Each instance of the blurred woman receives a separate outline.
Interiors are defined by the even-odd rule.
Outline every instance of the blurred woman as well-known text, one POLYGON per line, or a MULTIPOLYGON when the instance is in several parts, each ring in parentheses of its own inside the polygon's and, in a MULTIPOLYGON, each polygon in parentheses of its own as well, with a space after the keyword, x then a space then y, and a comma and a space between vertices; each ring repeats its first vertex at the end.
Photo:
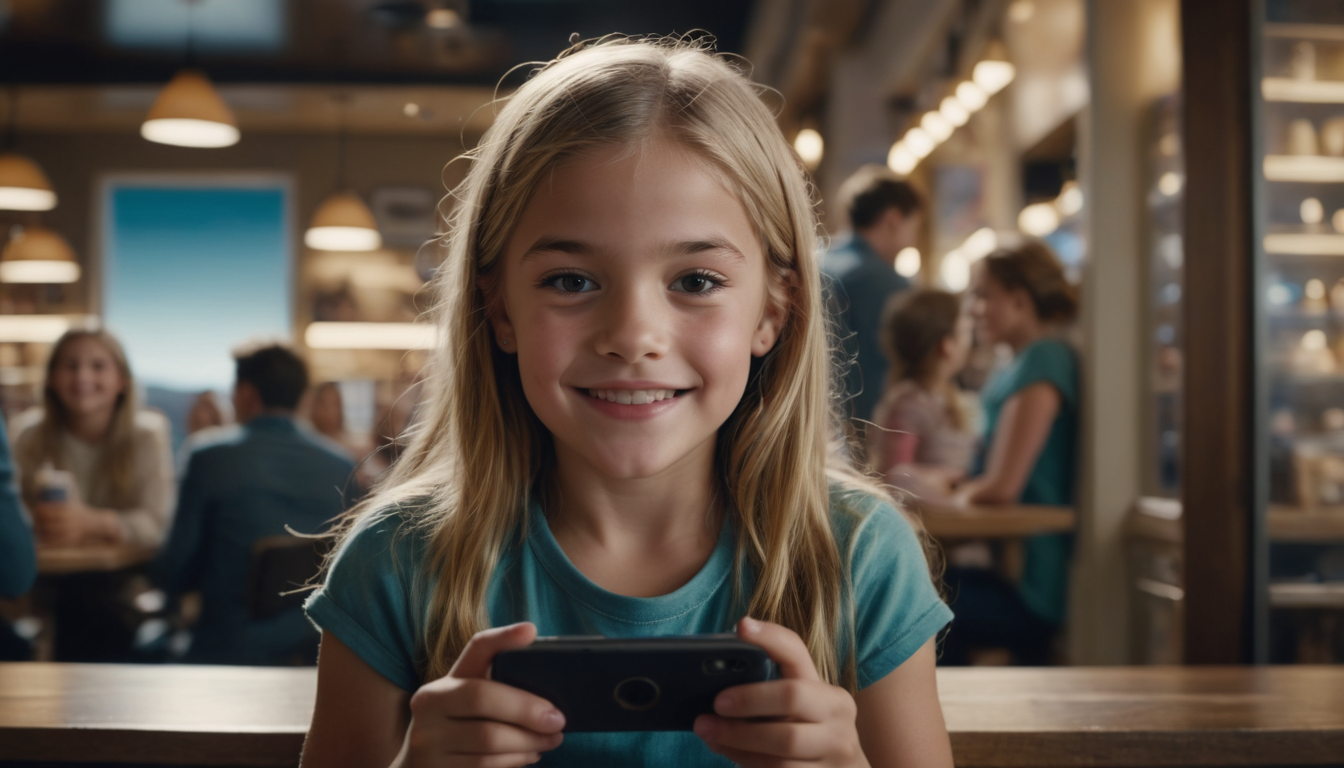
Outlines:
POLYGON ((889 382, 873 415, 874 428, 867 429, 867 458, 873 469, 891 485, 923 498, 940 499, 951 494, 951 486, 963 479, 970 465, 976 445, 955 379, 964 366, 972 344, 972 319, 963 311, 959 296, 941 291, 924 289, 899 294, 887 307, 882 328, 883 348, 889 363, 889 382))
MULTIPOLYGON (((1075 352, 1057 333, 1077 316, 1078 298, 1054 254, 1042 243, 1030 240, 1017 248, 997 251, 979 262, 973 274, 971 311, 982 342, 1010 348, 1013 360, 993 377, 981 393, 985 422, 985 437, 975 477, 958 489, 957 500, 969 504, 1073 505, 1075 495, 1079 400, 1078 364, 1075 352)), ((946 663, 965 663, 970 647, 1008 647, 1019 664, 1047 663, 1052 641, 1064 619, 1072 538, 1064 533, 1031 537, 1023 541, 1021 578, 1013 584, 994 571, 949 567, 946 578, 956 614, 945 648, 946 663)))
POLYGON ((123 543, 157 547, 165 535, 174 505, 174 476, 167 418, 158 413, 138 410, 134 382, 122 346, 111 334, 100 330, 71 330, 58 340, 48 361, 41 414, 18 433, 14 442, 23 499, 33 514, 40 544, 56 546, 123 543))

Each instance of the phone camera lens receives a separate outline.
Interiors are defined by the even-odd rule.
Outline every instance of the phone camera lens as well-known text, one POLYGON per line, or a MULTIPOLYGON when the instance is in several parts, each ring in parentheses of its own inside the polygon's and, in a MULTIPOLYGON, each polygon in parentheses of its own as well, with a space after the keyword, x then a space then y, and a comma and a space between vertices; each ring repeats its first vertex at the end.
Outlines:
POLYGON ((748 669, 748 664, 746 660, 741 658, 735 658, 731 660, 730 665, 731 671, 736 672, 744 672, 748 669))
POLYGON ((702 664, 702 669, 705 674, 723 674, 729 670, 729 660, 718 658, 706 659, 702 664))
POLYGON ((635 711, 645 711, 654 707, 660 699, 661 692, 657 684, 652 679, 641 677, 623 679, 616 687, 613 693, 614 699, 624 709, 635 711))

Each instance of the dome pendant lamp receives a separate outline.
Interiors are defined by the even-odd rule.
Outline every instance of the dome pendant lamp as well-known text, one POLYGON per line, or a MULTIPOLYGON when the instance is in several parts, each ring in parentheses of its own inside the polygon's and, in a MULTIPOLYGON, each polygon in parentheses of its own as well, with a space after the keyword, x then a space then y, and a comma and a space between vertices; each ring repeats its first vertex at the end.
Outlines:
POLYGON ((347 187, 345 175, 345 152, 344 95, 336 99, 341 112, 337 138, 337 191, 327 197, 317 209, 304 236, 304 244, 311 249, 333 251, 369 251, 379 249, 383 243, 375 219, 371 211, 358 195, 347 187))
POLYGON ((181 70, 161 91, 141 127, 141 136, 152 142, 185 147, 210 148, 226 147, 238 143, 240 135, 234 115, 203 73, 193 70, 181 70))
POLYGON ((11 87, 9 94, 9 114, 5 130, 4 151, 0 153, 0 210, 37 211, 50 210, 56 206, 57 197, 47 177, 38 164, 26 156, 11 151, 17 135, 18 89, 11 87))
POLYGON ((72 283, 79 279, 81 272, 74 253, 69 244, 58 234, 41 226, 13 227, 11 238, 0 254, 0 282, 49 284, 72 283))

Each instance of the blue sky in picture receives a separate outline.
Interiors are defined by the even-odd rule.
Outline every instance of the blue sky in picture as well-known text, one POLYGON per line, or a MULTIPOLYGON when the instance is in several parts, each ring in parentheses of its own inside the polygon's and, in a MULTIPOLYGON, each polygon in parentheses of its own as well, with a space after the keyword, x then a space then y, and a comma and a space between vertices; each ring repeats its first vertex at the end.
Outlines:
POLYGON ((278 186, 154 186, 124 185, 111 189, 104 285, 104 317, 107 326, 125 345, 135 377, 143 385, 183 390, 229 390, 233 375, 232 348, 255 338, 288 338, 291 333, 291 265, 285 189, 278 186))

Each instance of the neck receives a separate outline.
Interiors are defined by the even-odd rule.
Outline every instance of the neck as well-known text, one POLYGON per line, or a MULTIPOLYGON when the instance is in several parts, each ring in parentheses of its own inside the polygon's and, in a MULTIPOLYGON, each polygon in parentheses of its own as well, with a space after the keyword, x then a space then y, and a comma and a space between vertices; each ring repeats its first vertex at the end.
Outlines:
POLYGON ((67 428, 73 436, 84 442, 92 444, 102 443, 110 430, 112 418, 115 408, 88 413, 78 414, 72 413, 68 415, 67 428))
POLYGON ((277 408, 268 408, 257 411, 247 418, 244 423, 263 417, 294 418, 295 412, 289 409, 277 408))
POLYGON ((1033 319, 1024 322, 1023 326, 1003 342, 1009 345, 1015 355, 1019 353, 1026 347, 1041 337, 1046 330, 1039 320, 1033 319))
POLYGON ((856 230, 856 236, 862 239, 879 258, 886 263, 894 266, 896 254, 896 250, 886 241, 878 230, 874 229, 856 230))

